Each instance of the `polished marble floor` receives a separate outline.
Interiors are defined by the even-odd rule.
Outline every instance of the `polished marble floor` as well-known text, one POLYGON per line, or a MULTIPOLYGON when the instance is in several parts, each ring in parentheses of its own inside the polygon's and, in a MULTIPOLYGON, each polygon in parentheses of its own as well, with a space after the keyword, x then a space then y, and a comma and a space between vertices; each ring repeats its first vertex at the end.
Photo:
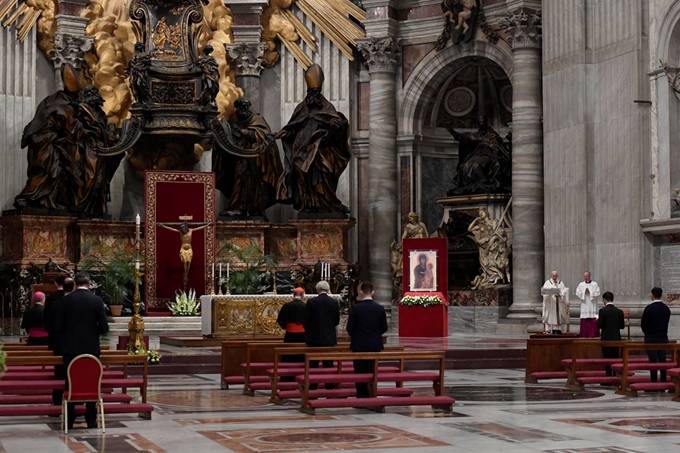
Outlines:
POLYGON ((357 409, 319 410, 316 416, 303 415, 292 403, 281 406, 269 405, 267 395, 243 396, 238 389, 219 390, 218 375, 153 376, 150 381, 149 398, 156 408, 151 421, 120 415, 109 415, 105 435, 96 430, 75 429, 65 436, 59 431, 57 418, 23 417, 0 419, 0 453, 65 452, 83 453, 100 452, 116 453, 139 452, 157 453, 194 452, 280 453, 353 451, 402 453, 479 452, 613 453, 680 452, 680 403, 671 402, 669 394, 644 394, 637 398, 620 397, 610 388, 593 387, 584 392, 566 390, 559 384, 526 385, 522 382, 523 370, 492 370, 448 371, 446 378, 447 391, 458 400, 451 413, 422 408, 390 408, 384 415, 357 409))

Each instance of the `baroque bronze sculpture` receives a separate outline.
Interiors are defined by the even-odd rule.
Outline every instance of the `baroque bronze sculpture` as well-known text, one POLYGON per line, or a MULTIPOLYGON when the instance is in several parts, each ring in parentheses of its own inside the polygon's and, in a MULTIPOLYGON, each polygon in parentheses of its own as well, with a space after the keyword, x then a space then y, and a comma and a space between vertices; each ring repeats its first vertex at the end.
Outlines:
POLYGON ((453 39, 453 43, 456 44, 463 42, 467 43, 471 41, 476 30, 479 7, 478 0, 444 0, 441 5, 444 15, 445 25, 435 45, 435 50, 440 51, 445 48, 449 40, 453 39))
POLYGON ((215 98, 219 90, 219 75, 215 59, 211 55, 211 46, 205 46, 201 56, 198 50, 196 26, 203 20, 203 7, 207 0, 131 0, 129 13, 139 40, 135 47, 135 54, 127 68, 128 79, 135 101, 130 110, 130 118, 123 122, 120 140, 116 143, 108 145, 101 143, 98 153, 109 156, 128 153, 130 165, 141 178, 145 169, 192 170, 203 154, 196 151, 196 144, 207 148, 212 139, 211 124, 218 114, 215 98))
POLYGON ((264 217, 266 209, 276 203, 278 197, 279 181, 282 174, 282 166, 279 156, 279 150, 275 141, 275 137, 263 116, 252 112, 250 101, 243 97, 235 101, 236 119, 228 124, 215 120, 213 126, 216 131, 216 143, 212 155, 212 168, 216 175, 216 186, 229 200, 227 207, 220 215, 234 217, 264 217))
POLYGON ((448 191, 447 195, 456 195, 486 193, 511 193, 511 151, 510 144, 505 142, 495 130, 488 124, 482 116, 479 120, 479 128, 477 133, 459 133, 451 127, 446 128, 459 143, 459 158, 457 168, 457 174, 454 179, 454 188, 448 191))
POLYGON ((349 125, 346 117, 333 106, 321 93, 324 77, 321 67, 315 63, 304 73, 307 86, 307 94, 305 100, 296 107, 289 122, 276 136, 282 140, 285 155, 283 184, 288 192, 282 201, 293 204, 294 209, 306 213, 335 214, 345 217, 349 210, 336 196, 339 178, 347 166, 351 157, 349 142, 349 125))
POLYGON ((22 211, 32 208, 46 209, 53 212, 62 212, 85 217, 100 217, 107 213, 107 202, 109 198, 109 185, 122 156, 102 157, 95 154, 99 144, 115 141, 115 132, 108 126, 105 114, 101 108, 103 100, 96 87, 89 85, 80 91, 75 70, 68 64, 61 70, 65 88, 46 98, 38 105, 34 119, 24 128, 21 145, 28 148, 28 180, 24 189, 15 199, 15 207, 22 211))

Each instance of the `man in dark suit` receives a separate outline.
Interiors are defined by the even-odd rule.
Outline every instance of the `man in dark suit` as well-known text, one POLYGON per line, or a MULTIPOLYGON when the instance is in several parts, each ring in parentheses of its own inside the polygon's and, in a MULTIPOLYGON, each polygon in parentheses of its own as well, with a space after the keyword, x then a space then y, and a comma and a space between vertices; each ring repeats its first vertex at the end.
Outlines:
MULTIPOLYGON (((103 300, 89 291, 90 277, 85 273, 80 273, 75 276, 76 290, 62 299, 55 307, 54 331, 61 337, 61 349, 63 356, 63 363, 66 370, 72 359, 81 354, 90 354, 99 357, 100 353, 100 335, 107 333, 109 328, 103 300)), ((96 427, 96 408, 95 403, 86 403, 86 410, 85 417, 88 429, 96 427)), ((75 422, 75 406, 70 404, 68 413, 69 417, 67 421, 70 430, 75 422)), ((65 383, 68 387, 68 378, 65 383)))
MULTIPOLYGON (((340 319, 339 305, 337 301, 329 296, 330 286, 327 281, 322 280, 317 283, 316 288, 318 295, 307 302, 306 309, 304 326, 306 335, 306 345, 310 347, 320 347, 335 346, 337 342, 336 327, 339 323, 340 319)), ((322 367, 333 368, 333 362, 331 361, 323 361, 322 367)), ((318 368, 318 361, 310 361, 310 367, 318 368)), ((325 384, 326 389, 334 389, 334 384, 325 384)), ((310 384, 310 389, 315 389, 318 387, 314 384, 310 384)))
MULTIPOLYGON (((55 356, 61 356, 61 350, 60 339, 54 331, 54 321, 56 304, 65 296, 64 284, 68 276, 61 274, 55 278, 54 283, 57 289, 54 293, 47 297, 44 309, 44 323, 49 337, 48 344, 49 348, 55 356)), ((63 393, 63 389, 53 389, 52 394, 53 405, 57 406, 61 406, 63 393)), ((66 375, 63 365, 55 365, 54 370, 54 379, 65 379, 66 375)))
MULTIPOLYGON (((602 296, 605 307, 601 308, 596 323, 598 329, 601 329, 601 341, 621 341, 620 330, 625 327, 624 312, 612 304, 614 297, 611 292, 607 291, 602 296)), ((602 347, 602 354, 603 358, 619 358, 619 348, 615 347, 602 347)), ((612 376, 613 374, 610 365, 606 365, 606 376, 612 376)))
MULTIPOLYGON (((362 282, 360 289, 360 296, 362 300, 353 306, 350 312, 346 329, 351 338, 350 349, 354 352, 378 352, 383 350, 382 334, 386 332, 388 328, 386 314, 383 306, 372 300, 374 292, 373 285, 369 282, 362 282)), ((354 360, 354 373, 373 373, 374 360, 354 360)), ((368 383, 355 383, 358 398, 369 398, 368 383)))
MULTIPOLYGON (((671 313, 669 308, 661 299, 663 292, 662 288, 654 287, 651 291, 651 298, 653 302, 645 307, 641 320, 641 328, 645 336, 645 343, 668 343, 668 327, 671 313)), ((649 350, 648 353, 649 362, 658 363, 662 363, 666 362, 666 354, 664 350, 649 350)), ((650 370, 650 374, 651 382, 657 382, 657 370, 650 370)), ((666 382, 666 370, 661 370, 661 381, 666 382)))

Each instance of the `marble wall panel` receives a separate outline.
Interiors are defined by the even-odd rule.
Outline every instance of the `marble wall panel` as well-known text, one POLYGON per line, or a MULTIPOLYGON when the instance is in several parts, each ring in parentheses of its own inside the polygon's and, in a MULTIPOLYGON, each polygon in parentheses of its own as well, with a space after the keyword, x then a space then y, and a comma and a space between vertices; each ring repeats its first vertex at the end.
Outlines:
POLYGON ((401 199, 400 203, 401 221, 402 228, 408 221, 408 214, 412 209, 412 176, 411 156, 400 156, 400 193, 401 199))
POLYGON ((451 189, 453 179, 456 174, 455 159, 446 157, 429 157, 423 156, 421 159, 421 169, 420 173, 421 183, 421 198, 420 202, 421 210, 421 219, 425 224, 430 232, 434 232, 437 228, 443 216, 444 210, 440 204, 436 202, 436 197, 445 196, 447 191, 451 189))
POLYGON ((434 44, 430 43, 425 44, 411 45, 402 46, 402 84, 405 84, 413 70, 422 59, 426 55, 434 49, 434 44))
POLYGON ((410 8, 403 9, 399 9, 397 13, 397 20, 402 21, 410 20, 427 18, 432 17, 443 16, 442 7, 438 4, 433 4, 431 5, 427 5, 417 6, 410 8))

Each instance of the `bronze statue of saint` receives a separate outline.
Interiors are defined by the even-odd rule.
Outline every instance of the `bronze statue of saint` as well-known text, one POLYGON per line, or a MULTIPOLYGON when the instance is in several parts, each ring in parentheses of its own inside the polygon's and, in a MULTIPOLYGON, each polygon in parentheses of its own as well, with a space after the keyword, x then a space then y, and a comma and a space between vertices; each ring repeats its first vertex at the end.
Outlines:
POLYGON ((150 95, 149 90, 148 71, 151 65, 151 58, 149 54, 144 51, 144 44, 141 42, 136 42, 134 48, 136 52, 126 68, 126 74, 129 79, 129 85, 134 98, 137 103, 144 103, 148 101, 150 95))
POLYGON ((446 194, 451 195, 486 193, 511 193, 511 153, 510 148, 495 130, 487 124, 485 118, 479 117, 479 128, 477 134, 465 133, 459 133, 451 127, 446 128, 459 143, 459 158, 457 168, 457 174, 454 180, 454 187, 446 194))
POLYGON ((231 149, 223 149, 218 141, 212 153, 212 168, 216 175, 216 186, 229 200, 227 208, 219 215, 224 216, 265 216, 265 210, 277 202, 278 197, 277 186, 283 171, 274 135, 263 116, 252 112, 250 101, 242 97, 234 102, 236 110, 236 120, 229 123, 231 134, 231 149))
POLYGON ((96 154, 99 144, 115 141, 114 133, 107 123, 106 116, 101 107, 104 102, 96 87, 89 85, 80 93, 75 70, 70 66, 64 64, 62 74, 65 89, 45 98, 37 107, 35 116, 23 131, 22 147, 28 147, 28 180, 24 189, 14 200, 16 209, 31 208, 44 208, 52 210, 61 210, 88 217, 98 217, 106 213, 110 182, 123 156, 101 157, 96 154))
POLYGON ((193 258, 192 237, 193 232, 206 228, 206 227, 211 224, 207 223, 194 228, 190 228, 187 221, 184 221, 178 229, 174 228, 162 223, 158 223, 158 225, 171 231, 179 233, 181 244, 179 255, 183 268, 183 289, 186 293, 187 287, 188 275, 193 258))
POLYGON ((429 234, 426 227, 424 223, 420 221, 418 215, 414 212, 410 212, 408 215, 408 223, 404 227, 402 239, 413 238, 429 238, 429 234))
POLYGON ((203 72, 202 85, 203 85, 202 90, 196 102, 200 105, 206 105, 213 104, 219 91, 219 67, 217 62, 211 54, 214 50, 211 45, 206 45, 203 49, 203 55, 199 57, 198 64, 201 68, 203 72))
POLYGON ((281 182, 288 194, 281 202, 293 204, 295 210, 314 213, 348 213, 349 209, 337 198, 336 193, 339 178, 347 166, 351 157, 349 142, 349 126, 346 117, 336 109, 321 93, 324 76, 320 65, 314 64, 304 73, 308 91, 305 100, 296 107, 289 122, 276 136, 282 140, 285 155, 284 174, 281 182))

